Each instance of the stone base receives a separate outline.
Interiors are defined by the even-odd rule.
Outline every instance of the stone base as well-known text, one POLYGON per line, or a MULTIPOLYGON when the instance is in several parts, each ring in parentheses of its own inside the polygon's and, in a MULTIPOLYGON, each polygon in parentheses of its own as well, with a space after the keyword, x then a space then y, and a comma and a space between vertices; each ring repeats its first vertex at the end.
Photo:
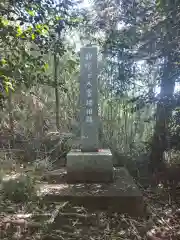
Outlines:
MULTIPOLYGON (((143 216, 145 213, 145 209, 142 195, 140 191, 135 184, 133 179, 125 168, 114 168, 114 183, 92 184, 69 184, 65 183, 63 178, 61 184, 46 184, 41 186, 41 193, 44 197, 44 200, 51 202, 68 201, 72 204, 81 205, 89 209, 96 210, 109 210, 113 212, 126 213, 136 216, 143 216)), ((59 177, 59 183, 60 181, 60 175, 59 177)), ((58 174, 58 172, 55 173, 58 174)))
POLYGON ((73 150, 67 154, 67 163, 66 167, 67 171, 67 182, 70 183, 101 183, 112 182, 113 180, 113 168, 112 155, 109 149, 105 150, 104 149, 99 152, 82 152, 79 150, 73 150))
POLYGON ((61 183, 59 184, 66 183, 67 183, 67 173, 66 168, 61 168, 56 170, 45 172, 47 173, 44 173, 41 179, 41 181, 48 182, 50 184, 56 184, 61 183))

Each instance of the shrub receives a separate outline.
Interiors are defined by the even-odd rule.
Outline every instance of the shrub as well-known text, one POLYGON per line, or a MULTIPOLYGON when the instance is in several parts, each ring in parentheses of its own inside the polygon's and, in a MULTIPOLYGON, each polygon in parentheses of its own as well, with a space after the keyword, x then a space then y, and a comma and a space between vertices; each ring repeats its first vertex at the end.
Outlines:
POLYGON ((8 180, 3 180, 2 182, 1 193, 2 191, 2 196, 4 199, 5 200, 9 200, 16 203, 25 202, 32 200, 36 195, 35 180, 32 176, 25 175, 21 174, 15 178, 12 178, 8 180))

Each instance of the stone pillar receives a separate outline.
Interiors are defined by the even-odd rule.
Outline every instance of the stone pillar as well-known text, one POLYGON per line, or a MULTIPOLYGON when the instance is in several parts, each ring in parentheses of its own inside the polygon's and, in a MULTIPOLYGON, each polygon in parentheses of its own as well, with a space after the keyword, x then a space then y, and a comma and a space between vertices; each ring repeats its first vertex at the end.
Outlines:
POLYGON ((98 138, 99 130, 98 107, 98 95, 97 72, 97 47, 83 47, 80 52, 80 113, 81 135, 81 152, 98 152, 98 138))
POLYGON ((74 183, 78 182, 83 183, 90 182, 88 183, 113 182, 113 168, 112 155, 109 149, 99 151, 99 128, 100 126, 98 114, 98 94, 97 71, 97 47, 82 47, 80 53, 80 116, 81 138, 81 149, 77 150, 72 150, 67 156, 67 181, 70 183, 74 183))

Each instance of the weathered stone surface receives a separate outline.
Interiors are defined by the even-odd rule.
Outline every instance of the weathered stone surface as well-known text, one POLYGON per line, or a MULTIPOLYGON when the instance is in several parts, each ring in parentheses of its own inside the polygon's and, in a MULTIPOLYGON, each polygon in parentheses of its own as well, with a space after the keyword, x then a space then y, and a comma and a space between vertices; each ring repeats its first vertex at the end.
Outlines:
POLYGON ((97 72, 97 48, 95 47, 82 47, 80 53, 80 115, 81 137, 81 150, 85 152, 97 151, 98 147, 99 124, 98 113, 98 95, 97 72))
POLYGON ((98 209, 116 211, 122 213, 127 213, 133 215, 143 215, 145 210, 142 195, 140 191, 135 184, 133 179, 125 168, 114 168, 114 182, 110 183, 96 184, 56 184, 42 185, 41 190, 41 194, 43 194, 45 200, 58 202, 59 201, 69 201, 72 203, 82 205, 89 208, 98 209))
POLYGON ((58 183, 67 183, 67 173, 66 168, 61 168, 56 170, 45 172, 47 173, 43 173, 45 174, 43 175, 41 180, 47 182, 51 184, 58 183))
POLYGON ((105 150, 100 151, 102 152, 87 152, 75 151, 75 150, 68 153, 67 158, 67 163, 66 167, 67 171, 67 182, 70 183, 75 183, 80 182, 78 183, 97 182, 109 182, 113 181, 113 172, 112 155, 109 149, 105 150))

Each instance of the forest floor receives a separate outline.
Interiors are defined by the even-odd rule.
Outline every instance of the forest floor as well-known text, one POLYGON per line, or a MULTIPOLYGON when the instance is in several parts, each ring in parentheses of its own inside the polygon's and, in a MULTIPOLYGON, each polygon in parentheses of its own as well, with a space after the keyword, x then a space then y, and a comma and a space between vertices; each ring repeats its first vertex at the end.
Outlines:
MULTIPOLYGON (((171 240, 169 239, 176 240, 180 239, 180 199, 176 201, 177 203, 173 202, 169 195, 167 190, 158 188, 154 189, 150 188, 146 190, 142 188, 144 200, 148 207, 149 215, 144 218, 133 218, 124 214, 115 213, 110 215, 108 212, 97 211, 93 213, 82 207, 73 206, 68 202, 60 204, 56 203, 48 205, 41 201, 32 201, 25 204, 14 204, 7 200, 0 200, 0 239, 5 240, 9 239, 30 240, 42 239, 44 240, 83 239, 98 240, 103 239, 108 240, 127 239, 125 240, 134 239, 140 240, 141 239, 158 240, 162 239, 171 240)), ((180 195, 177 190, 177 196, 180 195)))

